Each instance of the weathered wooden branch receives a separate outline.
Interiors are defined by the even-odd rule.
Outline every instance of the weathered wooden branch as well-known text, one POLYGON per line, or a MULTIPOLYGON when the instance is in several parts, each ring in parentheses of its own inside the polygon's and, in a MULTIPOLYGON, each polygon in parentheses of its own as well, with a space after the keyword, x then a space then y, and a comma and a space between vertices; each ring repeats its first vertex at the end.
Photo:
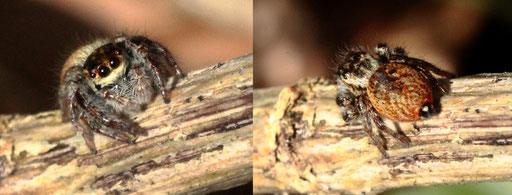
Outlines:
POLYGON ((134 145, 122 143, 100 135, 95 136, 96 145, 99 151, 97 155, 91 155, 80 134, 76 132, 70 123, 61 123, 60 111, 52 111, 31 115, 0 115, 0 194, 49 194, 94 193, 98 194, 131 192, 148 194, 177 193, 205 193, 234 187, 250 182, 252 178, 253 82, 253 55, 246 55, 214 66, 190 73, 182 80, 172 92, 171 104, 164 104, 160 97, 134 120, 143 127, 149 129, 149 135, 140 137, 134 145))
MULTIPOLYGON (((340 117, 340 111, 334 100, 336 89, 334 82, 324 79, 308 79, 291 87, 256 90, 255 94, 254 125, 254 193, 297 192, 303 193, 320 191, 325 192, 359 194, 375 194, 391 188, 488 181, 512 181, 512 73, 502 74, 482 74, 450 80, 451 94, 441 98, 440 103, 442 111, 436 116, 430 119, 413 123, 402 123, 398 126, 411 138, 412 144, 409 148, 386 134, 390 158, 383 158, 375 145, 370 144, 360 122, 346 125, 340 117)), ((389 123, 389 127, 394 127, 393 123, 389 123)))

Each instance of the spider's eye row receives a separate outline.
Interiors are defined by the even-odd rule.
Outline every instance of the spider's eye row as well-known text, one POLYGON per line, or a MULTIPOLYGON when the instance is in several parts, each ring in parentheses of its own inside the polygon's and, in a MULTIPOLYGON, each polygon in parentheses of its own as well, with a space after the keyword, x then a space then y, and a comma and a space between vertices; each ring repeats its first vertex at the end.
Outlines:
POLYGON ((99 74, 101 77, 105 77, 109 75, 110 74, 110 70, 109 68, 105 66, 101 66, 99 69, 99 74))
POLYGON ((120 60, 118 58, 114 57, 109 59, 109 63, 110 67, 114 69, 118 67, 120 64, 120 60))

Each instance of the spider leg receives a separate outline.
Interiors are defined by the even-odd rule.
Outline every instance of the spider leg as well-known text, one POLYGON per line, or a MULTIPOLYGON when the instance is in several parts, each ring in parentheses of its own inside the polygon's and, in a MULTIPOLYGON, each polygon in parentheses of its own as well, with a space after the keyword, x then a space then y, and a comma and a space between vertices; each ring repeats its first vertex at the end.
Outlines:
POLYGON ((134 102, 130 99, 126 97, 122 96, 119 96, 118 94, 108 91, 106 91, 103 95, 103 96, 105 99, 114 101, 120 104, 132 107, 136 107, 136 102, 134 102))
POLYGON ((96 154, 97 152, 97 150, 95 146, 94 139, 94 135, 92 131, 87 129, 83 129, 80 125, 76 125, 74 126, 79 128, 77 129, 81 129, 82 133, 82 136, 86 143, 86 144, 91 151, 92 154, 96 154))
POLYGON ((420 69, 420 73, 430 81, 434 83, 438 89, 440 89, 443 94, 447 95, 449 92, 449 90, 443 85, 441 83, 438 79, 434 78, 431 73, 430 73, 425 70, 420 69))
POLYGON ((409 145, 411 142, 410 138, 400 132, 396 132, 387 127, 380 116, 373 110, 371 111, 370 112, 370 116, 373 121, 376 125, 379 130, 381 130, 386 133, 389 134, 401 142, 409 145))
MULTIPOLYGON (((171 76, 177 76, 179 78, 184 78, 185 76, 175 60, 170 53, 166 48, 160 45, 159 45, 164 51, 164 55, 166 59, 168 64, 174 68, 174 75, 171 76)), ((173 71, 169 70, 167 71, 171 72, 173 71)))
MULTIPOLYGON (((179 79, 183 79, 185 76, 175 60, 167 49, 161 45, 157 43, 154 43, 164 52, 159 55, 163 55, 166 61, 164 61, 168 64, 165 66, 167 71, 173 79, 170 90, 174 89, 179 79)), ((163 90, 167 90, 164 84, 164 86, 163 90)), ((156 54, 152 54, 150 55, 154 55, 156 54)), ((150 64, 154 64, 153 62, 150 64)))
POLYGON ((73 126, 79 130, 82 134, 87 146, 91 151, 92 154, 96 154, 97 152, 94 141, 94 135, 92 131, 94 131, 106 136, 113 138, 120 141, 131 143, 133 139, 131 137, 127 132, 116 132, 112 129, 107 127, 102 126, 101 121, 91 116, 91 113, 86 110, 83 104, 79 100, 79 96, 78 92, 72 94, 70 98, 71 98, 69 109, 70 116, 73 126))
POLYGON ((390 58, 392 62, 402 63, 410 66, 415 68, 423 75, 429 80, 433 82, 445 95, 448 94, 449 90, 444 86, 441 83, 438 79, 434 78, 435 77, 431 74, 435 74, 438 75, 444 78, 451 78, 455 77, 455 75, 449 72, 440 69, 436 67, 430 63, 419 59, 411 58, 404 56, 396 55, 392 55, 390 58))
POLYGON ((356 107, 354 97, 349 91, 345 91, 343 87, 345 86, 343 84, 340 88, 336 97, 336 104, 342 108, 340 108, 341 112, 341 115, 344 121, 347 122, 351 121, 356 118, 357 118, 359 114, 356 107))
POLYGON ((389 156, 386 151, 387 149, 387 148, 384 142, 381 137, 380 137, 373 132, 371 126, 370 118, 367 112, 364 114, 364 121, 362 122, 364 130, 368 135, 372 141, 377 147, 378 149, 385 158, 389 157, 389 156))
POLYGON ((139 48, 141 54, 143 54, 143 58, 148 61, 150 65, 149 70, 155 79, 154 83, 160 91, 164 101, 167 105, 170 101, 168 94, 171 92, 165 87, 166 85, 168 76, 176 76, 181 77, 182 73, 180 69, 172 56, 165 47, 144 37, 140 36, 135 36, 128 39, 131 41, 127 44, 132 44, 135 48, 139 48), (171 70, 171 66, 175 70, 173 71, 171 70))
MULTIPOLYGON (((134 124, 129 124, 122 121, 117 121, 108 115, 116 116, 112 113, 105 113, 101 111, 96 106, 91 104, 88 100, 84 99, 81 94, 80 90, 77 90, 75 97, 78 104, 83 110, 81 118, 84 123, 92 130, 103 135, 128 143, 134 143, 135 141, 134 135, 140 134, 144 130, 134 124)), ((103 110, 109 110, 107 109, 100 109, 103 110)))
POLYGON ((63 121, 71 120, 74 127, 80 132, 92 154, 96 154, 97 151, 95 146, 94 139, 94 135, 91 129, 85 128, 86 124, 84 124, 82 120, 84 111, 82 107, 79 106, 76 97, 78 86, 81 81, 83 81, 83 76, 75 72, 80 72, 80 68, 76 66, 69 69, 65 74, 63 78, 65 82, 70 84, 66 85, 61 88, 59 93, 60 105, 62 111, 63 121))
MULTIPOLYGON (((135 102, 131 99, 124 96, 121 96, 115 92, 107 91, 103 94, 103 97, 107 100, 111 100, 116 102, 119 104, 129 107, 135 107, 137 106, 137 102, 135 102)), ((137 126, 137 128, 132 128, 138 124, 131 124, 131 125, 126 126, 125 131, 127 127, 127 130, 133 135, 147 135, 147 131, 137 126)), ((118 124, 121 125, 122 125, 122 123, 118 124)), ((143 90, 145 89, 140 89, 143 90)))
POLYGON ((122 132, 124 131, 119 132, 114 129, 106 127, 105 127, 98 121, 93 118, 95 117, 86 116, 86 114, 82 114, 80 117, 81 121, 83 121, 88 128, 96 132, 101 134, 115 139, 126 143, 134 143, 134 141, 133 136, 132 136, 127 132, 122 132))
POLYGON ((392 52, 393 55, 398 55, 405 56, 407 55, 405 51, 402 47, 395 47, 392 52))
POLYGON ((151 55, 146 58, 150 63, 150 69, 155 79, 155 83, 158 89, 159 89, 164 101, 166 104, 170 103, 170 99, 168 95, 170 92, 169 90, 165 88, 165 87, 167 80, 163 70, 161 68, 161 63, 157 60, 151 55))
POLYGON ((379 61, 386 63, 389 61, 389 58, 392 53, 389 46, 387 44, 383 43, 379 43, 375 48, 374 50, 377 55, 378 55, 379 59, 379 61))
POLYGON ((438 75, 444 78, 451 78, 455 77, 455 75, 451 73, 438 68, 432 64, 428 62, 418 59, 395 55, 390 57, 392 60, 401 61, 406 64, 417 68, 420 70, 438 75))
MULTIPOLYGON (((80 109, 78 106, 76 101, 68 101, 69 103, 69 107, 66 107, 70 110, 68 112, 70 115, 71 121, 74 127, 79 130, 82 134, 82 136, 85 141, 87 146, 90 150, 92 154, 96 154, 97 152, 94 141, 94 136, 93 132, 89 129, 85 128, 81 125, 81 120, 84 120, 83 119, 80 113, 80 109)), ((71 99, 75 99, 75 93, 73 93, 71 97, 71 99)))
POLYGON ((358 105, 359 111, 364 117, 362 122, 363 126, 363 128, 370 138, 374 143, 377 147, 378 149, 385 158, 388 158, 389 156, 386 151, 387 149, 385 142, 385 140, 377 135, 372 131, 371 122, 370 111, 367 105, 368 105, 367 99, 363 96, 361 96, 357 99, 359 99, 358 105))

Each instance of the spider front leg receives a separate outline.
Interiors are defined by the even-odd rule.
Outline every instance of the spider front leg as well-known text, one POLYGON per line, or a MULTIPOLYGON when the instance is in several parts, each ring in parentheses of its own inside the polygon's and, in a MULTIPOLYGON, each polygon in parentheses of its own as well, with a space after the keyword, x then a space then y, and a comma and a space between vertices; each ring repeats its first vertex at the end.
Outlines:
MULTIPOLYGON (((154 78, 154 83, 160 92, 163 97, 164 101, 167 105, 170 101, 169 95, 171 90, 166 88, 166 84, 169 76, 176 76, 176 79, 181 78, 183 74, 172 56, 165 47, 144 37, 140 36, 135 36, 128 39, 131 41, 127 44, 132 44, 133 47, 138 48, 139 52, 144 56, 142 56, 149 64, 149 70, 155 79, 154 78)), ((172 89, 175 83, 173 83, 172 89)))
POLYGON ((357 109, 355 106, 355 101, 353 97, 341 95, 340 94, 336 97, 336 101, 337 105, 341 107, 341 113, 342 119, 346 122, 352 121, 353 120, 358 117, 359 114, 357 109))
POLYGON ((70 98, 69 104, 69 111, 72 124, 81 132, 86 144, 91 151, 92 154, 96 154, 97 152, 94 141, 94 136, 93 131, 101 134, 107 136, 111 137, 117 140, 129 143, 133 143, 133 137, 126 132, 116 132, 112 129, 109 128, 102 125, 101 121, 96 118, 90 112, 93 110, 87 111, 85 106, 80 102, 81 98, 77 97, 78 93, 74 93, 70 98))
POLYGON ((96 154, 97 151, 95 146, 94 139, 94 135, 91 129, 85 127, 88 126, 83 119, 83 115, 86 111, 79 104, 77 100, 76 93, 79 89, 78 85, 83 84, 84 76, 78 73, 81 68, 76 66, 71 68, 64 74, 63 79, 64 83, 65 82, 69 84, 61 86, 59 93, 60 105, 62 113, 62 121, 68 121, 70 120, 74 127, 80 132, 92 154, 96 154))
MULTIPOLYGON (((67 103, 65 107, 73 125, 75 127, 81 132, 86 144, 93 154, 97 152, 95 145, 93 131, 120 141, 127 143, 134 143, 136 139, 135 135, 142 130, 141 128, 133 124, 129 124, 119 119, 112 118, 109 116, 115 116, 114 113, 109 113, 101 112, 97 106, 91 104, 91 100, 85 99, 81 89, 77 87, 76 89, 74 83, 67 87, 67 99, 61 103, 67 103)), ((97 105, 101 107, 105 105, 97 105)))
MULTIPOLYGON (((111 91, 107 91, 103 93, 103 97, 107 100, 109 100, 114 101, 120 105, 123 105, 127 107, 133 107, 131 108, 137 107, 138 103, 131 99, 125 96, 121 96, 117 93, 111 91)), ((135 126, 138 128, 126 127, 125 126, 124 130, 128 130, 132 135, 147 135, 147 131, 144 128, 138 127, 137 123, 128 124, 131 126, 135 126)))
POLYGON ((97 152, 94 141, 94 136, 93 132, 89 129, 83 127, 87 125, 82 123, 83 119, 84 120, 82 116, 82 112, 78 106, 76 101, 74 101, 75 99, 75 94, 74 92, 70 98, 73 101, 67 101, 69 104, 67 113, 69 113, 71 121, 74 127, 80 131, 84 140, 85 141, 87 146, 90 150, 92 154, 96 154, 97 152))
POLYGON ((346 122, 352 121, 358 117, 359 115, 358 109, 356 105, 356 103, 357 99, 355 97, 346 85, 339 79, 337 79, 338 87, 338 92, 336 98, 336 104, 340 107, 342 119, 346 122))
POLYGON ((76 96, 76 101, 80 107, 84 109, 84 114, 88 120, 83 120, 89 125, 90 129, 101 134, 115 139, 121 141, 128 143, 134 143, 136 138, 134 137, 145 130, 135 124, 131 124, 126 122, 119 118, 113 117, 111 116, 118 116, 114 114, 116 113, 106 111, 111 109, 98 108, 97 106, 107 106, 102 104, 97 101, 97 105, 93 105, 91 100, 84 99, 79 89, 76 96))

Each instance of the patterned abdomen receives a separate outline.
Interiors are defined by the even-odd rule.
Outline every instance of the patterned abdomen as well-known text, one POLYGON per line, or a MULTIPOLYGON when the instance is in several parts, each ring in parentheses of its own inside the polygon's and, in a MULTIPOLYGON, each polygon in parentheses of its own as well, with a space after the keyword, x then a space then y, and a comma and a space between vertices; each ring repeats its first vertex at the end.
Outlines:
POLYGON ((371 77, 368 84, 367 93, 372 104, 378 113, 387 118, 396 121, 414 121, 422 119, 420 112, 426 106, 428 106, 429 112, 433 110, 433 99, 432 90, 428 80, 418 71, 411 67, 406 65, 395 63, 391 63, 380 66, 371 77))

